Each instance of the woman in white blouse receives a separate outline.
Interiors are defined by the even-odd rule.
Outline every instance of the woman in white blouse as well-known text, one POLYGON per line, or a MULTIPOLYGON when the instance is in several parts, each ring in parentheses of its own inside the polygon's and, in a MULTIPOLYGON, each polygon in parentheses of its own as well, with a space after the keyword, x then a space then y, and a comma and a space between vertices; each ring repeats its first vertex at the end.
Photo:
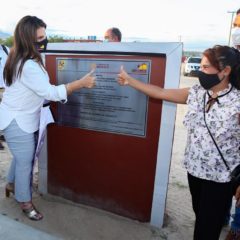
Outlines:
MULTIPOLYGON (((157 86, 147 84, 135 79, 125 72, 123 66, 118 77, 118 81, 120 85, 128 85, 142 92, 151 97, 177 103, 188 104, 189 108, 184 120, 184 124, 188 130, 188 135, 184 161, 183 165, 187 169, 189 186, 192 197, 192 202, 193 208, 196 218, 194 233, 194 240, 218 240, 223 225, 232 199, 233 185, 230 178, 230 173, 240 162, 240 55, 238 51, 227 46, 215 46, 204 51, 201 63, 201 70, 199 73, 199 78, 200 84, 195 85, 191 88, 177 89, 163 89, 157 86), (219 152, 206 126, 204 119, 204 115, 208 127, 221 152, 219 152)), ((240 198, 240 187, 234 189, 235 196, 238 202, 240 198)))
POLYGON ((50 84, 48 75, 44 67, 39 50, 46 47, 47 42, 46 33, 46 24, 40 19, 34 16, 25 16, 19 22, 16 27, 14 34, 14 44, 11 50, 4 69, 4 76, 6 87, 0 107, 0 129, 4 131, 5 137, 13 157, 7 178, 8 182, 6 186, 6 196, 9 197, 10 193, 14 193, 16 199, 19 203, 22 210, 30 220, 41 220, 43 216, 34 206, 32 202, 31 184, 32 176, 34 152, 36 147, 35 134, 39 128, 40 110, 45 98, 46 100, 67 102, 67 96, 77 89, 84 88, 92 88, 95 84, 95 77, 92 75, 93 71, 85 75, 85 76, 66 85, 55 86, 50 84))

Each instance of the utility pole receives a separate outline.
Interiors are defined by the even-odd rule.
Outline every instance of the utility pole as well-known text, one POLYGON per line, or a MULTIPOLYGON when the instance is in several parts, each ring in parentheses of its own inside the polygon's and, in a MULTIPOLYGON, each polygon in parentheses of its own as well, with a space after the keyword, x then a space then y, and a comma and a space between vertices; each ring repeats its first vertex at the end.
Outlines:
POLYGON ((231 20, 229 33, 228 46, 230 46, 231 36, 231 32, 233 21, 233 17, 236 12, 237 11, 229 11, 226 13, 231 13, 231 20))
POLYGON ((178 37, 178 41, 181 42, 182 42, 182 35, 179 35, 178 37))

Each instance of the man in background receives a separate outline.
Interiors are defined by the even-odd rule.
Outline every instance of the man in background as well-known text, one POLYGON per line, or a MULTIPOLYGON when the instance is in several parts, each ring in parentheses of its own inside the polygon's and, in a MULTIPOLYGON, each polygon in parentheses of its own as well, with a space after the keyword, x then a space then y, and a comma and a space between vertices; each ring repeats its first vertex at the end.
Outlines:
POLYGON ((237 27, 240 28, 240 9, 238 9, 236 13, 236 16, 233 23, 233 27, 237 27))
POLYGON ((240 27, 237 27, 233 29, 232 34, 232 41, 234 48, 238 49, 240 52, 240 27))
POLYGON ((233 22, 232 36, 232 43, 234 47, 240 51, 240 9, 238 9, 236 13, 236 16, 233 22))
POLYGON ((109 29, 105 32, 104 36, 104 40, 108 42, 121 42, 122 36, 121 31, 117 28, 114 27, 109 29))

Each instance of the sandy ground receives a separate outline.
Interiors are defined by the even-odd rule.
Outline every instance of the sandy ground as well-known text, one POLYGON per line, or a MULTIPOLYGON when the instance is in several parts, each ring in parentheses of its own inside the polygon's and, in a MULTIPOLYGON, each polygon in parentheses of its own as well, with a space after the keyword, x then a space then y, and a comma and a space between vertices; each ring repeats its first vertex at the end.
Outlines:
MULTIPOLYGON (((188 187, 185 169, 182 168, 181 163, 183 158, 186 136, 186 130, 182 123, 183 117, 188 107, 184 105, 178 105, 173 149, 166 209, 166 217, 163 229, 157 229, 146 223, 141 223, 128 219, 97 209, 77 204, 58 198, 50 196, 40 196, 36 191, 34 194, 34 201, 36 205, 44 213, 44 219, 40 222, 33 222, 27 219, 21 212, 16 202, 13 197, 6 199, 4 191, 6 174, 10 162, 11 156, 5 143, 6 147, 4 151, 0 151, 0 214, 6 215, 11 218, 53 235, 62 239, 71 240, 159 240, 163 239, 174 240, 188 240, 192 239, 194 223, 194 217, 191 205, 191 200, 188 187)), ((197 82, 197 78, 185 77, 181 77, 181 87, 188 87, 197 82)), ((224 228, 220 239, 223 240, 228 228, 224 228)), ((35 182, 37 182, 37 172, 35 175, 35 182)))

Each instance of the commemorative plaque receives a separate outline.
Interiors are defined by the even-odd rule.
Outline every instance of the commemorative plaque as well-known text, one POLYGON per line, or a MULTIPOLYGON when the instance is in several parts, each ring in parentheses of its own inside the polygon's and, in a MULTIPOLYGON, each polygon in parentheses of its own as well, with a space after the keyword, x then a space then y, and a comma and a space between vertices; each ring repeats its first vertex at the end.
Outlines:
POLYGON ((146 133, 148 102, 148 97, 140 92, 135 90, 130 87, 122 87, 117 82, 117 75, 119 74, 121 66, 133 77, 145 83, 149 83, 151 64, 151 60, 136 60, 112 59, 108 60, 104 59, 66 58, 56 58, 57 84, 67 84, 75 79, 79 79, 94 68, 96 77, 96 86, 91 89, 83 88, 73 93, 68 99, 67 103, 64 104, 58 103, 58 124, 67 126, 107 132, 145 137, 146 133))

